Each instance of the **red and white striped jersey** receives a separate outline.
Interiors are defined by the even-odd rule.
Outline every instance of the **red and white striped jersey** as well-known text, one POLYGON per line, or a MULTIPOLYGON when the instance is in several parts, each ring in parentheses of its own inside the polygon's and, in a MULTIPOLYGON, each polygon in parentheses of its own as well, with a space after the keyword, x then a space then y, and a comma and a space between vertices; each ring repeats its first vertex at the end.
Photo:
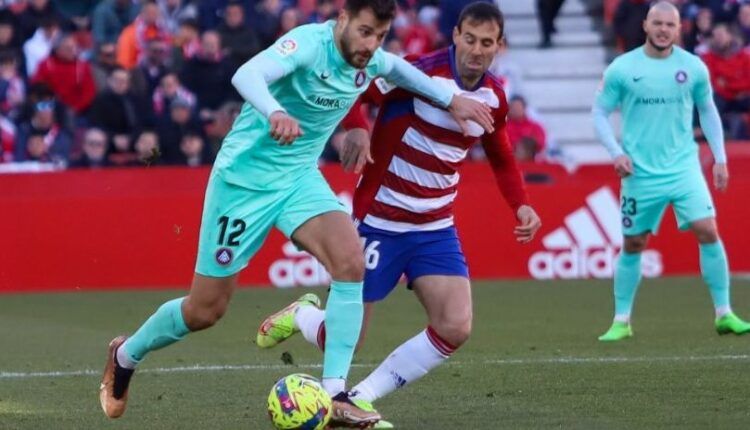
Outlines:
POLYGON ((505 120, 508 108, 506 98, 499 79, 487 72, 474 89, 464 89, 455 68, 454 48, 450 47, 408 60, 425 73, 454 92, 485 103, 491 108, 495 121, 495 131, 489 135, 476 123, 470 122, 470 136, 464 136, 459 125, 448 112, 432 104, 424 98, 391 85, 381 78, 374 81, 342 123, 344 129, 367 128, 367 119, 362 115, 361 104, 377 103, 380 109, 372 134, 371 152, 375 162, 366 166, 354 195, 354 215, 357 220, 375 228, 394 232, 427 231, 453 226, 453 206, 460 177, 459 168, 465 159, 471 146, 481 140, 501 191, 513 211, 528 201, 522 177, 515 161, 505 130, 505 120))

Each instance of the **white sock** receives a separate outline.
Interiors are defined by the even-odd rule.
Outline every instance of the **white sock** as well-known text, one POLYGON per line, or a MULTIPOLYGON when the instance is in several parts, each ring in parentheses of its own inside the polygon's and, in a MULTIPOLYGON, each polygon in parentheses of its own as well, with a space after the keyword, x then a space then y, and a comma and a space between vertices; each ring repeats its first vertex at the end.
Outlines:
POLYGON ((614 318, 614 322, 617 322, 629 324, 630 322, 630 315, 628 314, 616 314, 614 318))
POLYGON ((319 340, 319 333, 325 318, 325 311, 315 306, 300 306, 295 313, 294 321, 296 326, 301 332, 303 336, 306 340, 319 348, 321 348, 319 340))
POLYGON ((121 344, 117 349, 116 352, 117 363, 120 367, 128 369, 135 369, 138 363, 134 363, 129 356, 125 351, 121 344))
POLYGON ((715 312, 716 318, 720 318, 727 314, 731 313, 732 311, 731 306, 726 305, 728 306, 720 306, 715 308, 715 312))
POLYGON ((420 378, 442 363, 455 351, 454 347, 441 339, 429 327, 401 345, 395 350, 364 380, 353 388, 350 395, 354 398, 372 402, 420 378))
POLYGON ((341 378, 322 378, 322 384, 323 388, 327 391, 330 396, 333 397, 338 394, 345 390, 345 379, 341 378))

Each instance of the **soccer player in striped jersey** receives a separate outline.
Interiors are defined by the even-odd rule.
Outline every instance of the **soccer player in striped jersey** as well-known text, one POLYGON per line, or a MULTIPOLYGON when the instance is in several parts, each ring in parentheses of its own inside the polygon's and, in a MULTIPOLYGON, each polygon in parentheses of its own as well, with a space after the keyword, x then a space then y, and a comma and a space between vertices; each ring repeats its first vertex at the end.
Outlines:
MULTIPOLYGON (((416 67, 453 92, 481 101, 491 108, 495 122, 495 131, 487 133, 473 123, 467 136, 447 112, 413 93, 396 88, 384 80, 376 80, 359 101, 381 105, 372 136, 372 163, 366 163, 370 155, 370 138, 358 104, 342 124, 350 130, 342 157, 345 168, 364 171, 354 197, 354 214, 364 241, 366 270, 364 292, 366 322, 375 303, 385 299, 404 274, 428 315, 429 326, 400 346, 375 370, 349 393, 360 407, 371 408, 371 402, 421 377, 451 356, 470 336, 472 321, 471 293, 468 269, 453 220, 453 205, 459 179, 458 171, 471 146, 481 141, 494 173, 498 186, 520 223, 513 229, 519 243, 528 243, 540 227, 540 219, 531 207, 504 128, 508 105, 501 81, 487 71, 503 40, 504 17, 495 5, 481 2, 466 6, 453 33, 454 46, 411 60, 416 67)), ((263 322, 258 332, 257 343, 260 347, 272 347, 298 331, 310 342, 323 349, 325 338, 325 312, 316 306, 319 302, 315 295, 309 294, 263 322)), ((382 420, 378 428, 388 428, 382 420)))

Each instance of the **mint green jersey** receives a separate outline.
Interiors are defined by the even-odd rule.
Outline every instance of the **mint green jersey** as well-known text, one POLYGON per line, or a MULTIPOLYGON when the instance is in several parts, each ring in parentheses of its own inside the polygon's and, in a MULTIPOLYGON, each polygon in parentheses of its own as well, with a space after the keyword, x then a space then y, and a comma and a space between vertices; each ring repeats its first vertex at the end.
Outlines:
POLYGON ((647 56, 642 46, 616 58, 605 71, 603 85, 597 96, 597 104, 610 112, 619 107, 622 113, 622 146, 624 151, 633 161, 636 177, 661 176, 677 174, 699 166, 698 147, 693 136, 693 118, 695 104, 705 104, 713 97, 707 68, 699 58, 676 45, 668 58, 658 59, 647 56))
POLYGON ((365 69, 355 69, 344 60, 334 42, 334 20, 325 23, 304 25, 292 30, 259 55, 265 56, 283 67, 286 75, 269 85, 270 93, 289 114, 298 121, 304 134, 288 146, 282 146, 269 135, 269 121, 249 103, 245 103, 231 130, 225 138, 216 160, 214 170, 227 182, 250 189, 273 190, 288 188, 312 169, 317 169, 317 161, 332 133, 360 94, 367 89, 372 79, 384 73, 388 66, 385 54, 379 47, 365 69))

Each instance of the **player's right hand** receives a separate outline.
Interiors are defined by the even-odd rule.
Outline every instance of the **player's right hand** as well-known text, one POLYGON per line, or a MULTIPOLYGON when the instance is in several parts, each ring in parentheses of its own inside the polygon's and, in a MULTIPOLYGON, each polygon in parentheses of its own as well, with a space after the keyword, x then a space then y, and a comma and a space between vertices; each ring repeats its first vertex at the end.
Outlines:
POLYGON ((370 138, 368 130, 359 128, 355 128, 347 132, 344 140, 341 152, 340 157, 344 171, 348 172, 352 171, 357 174, 361 173, 366 163, 371 163, 374 161, 370 153, 370 138))
POLYGON ((622 178, 624 178, 632 174, 633 174, 633 165, 631 159, 626 155, 621 155, 614 159, 614 168, 617 174, 622 178))
POLYGON ((280 111, 276 111, 271 114, 269 118, 270 126, 270 134, 273 139, 279 142, 280 145, 291 145, 295 139, 303 135, 303 133, 296 119, 290 116, 286 112, 280 111))
POLYGON ((494 132, 494 119, 490 108, 485 104, 460 95, 454 95, 448 108, 448 110, 460 126, 465 137, 469 135, 469 128, 468 121, 471 120, 477 123, 488 133, 494 132))

